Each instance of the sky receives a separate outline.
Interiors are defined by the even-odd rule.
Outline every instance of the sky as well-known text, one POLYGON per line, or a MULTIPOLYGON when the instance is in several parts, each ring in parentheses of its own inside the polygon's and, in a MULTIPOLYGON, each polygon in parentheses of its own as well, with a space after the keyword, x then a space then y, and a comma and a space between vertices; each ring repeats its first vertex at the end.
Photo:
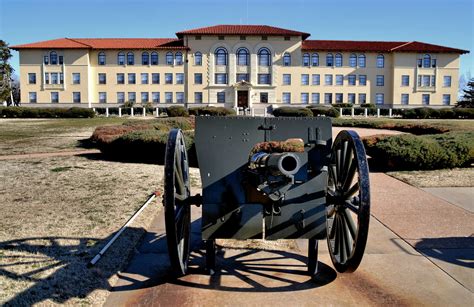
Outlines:
MULTIPOLYGON (((64 37, 76 38, 119 37, 175 37, 175 32, 200 27, 221 24, 264 24, 311 33, 310 39, 406 41, 422 41, 471 51, 471 53, 461 56, 461 74, 474 75, 474 0, 325 0, 187 0, 172 1, 146 0, 0 0, 0 38, 11 45, 28 43, 64 37)), ((18 72, 18 52, 13 52, 12 65, 18 72)))

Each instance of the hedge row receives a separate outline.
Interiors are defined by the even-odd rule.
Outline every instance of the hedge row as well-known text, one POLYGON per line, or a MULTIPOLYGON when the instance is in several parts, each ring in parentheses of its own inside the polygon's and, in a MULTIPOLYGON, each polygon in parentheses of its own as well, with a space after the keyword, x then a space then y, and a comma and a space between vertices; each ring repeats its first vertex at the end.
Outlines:
POLYGON ((318 116, 339 117, 340 115, 339 110, 335 108, 331 107, 309 107, 305 108, 293 107, 279 107, 281 108, 274 109, 272 113, 274 117, 309 117, 318 116))
POLYGON ((474 108, 445 108, 441 109, 425 108, 415 108, 413 109, 394 109, 394 115, 399 115, 403 118, 410 119, 474 119, 474 108))
POLYGON ((236 114, 235 110, 222 107, 207 106, 205 107, 196 107, 187 109, 182 106, 173 106, 166 108, 166 112, 169 117, 186 117, 191 115, 198 116, 228 116, 236 114))
POLYGON ((91 109, 74 107, 69 109, 63 108, 41 108, 19 107, 0 107, 0 117, 9 118, 91 118, 95 116, 95 112, 91 109))
POLYGON ((451 131, 450 127, 444 124, 427 122, 407 122, 390 119, 375 120, 367 119, 332 119, 332 125, 338 127, 354 127, 365 128, 378 129, 393 130, 405 132, 410 133, 415 135, 438 134, 445 133, 451 131))

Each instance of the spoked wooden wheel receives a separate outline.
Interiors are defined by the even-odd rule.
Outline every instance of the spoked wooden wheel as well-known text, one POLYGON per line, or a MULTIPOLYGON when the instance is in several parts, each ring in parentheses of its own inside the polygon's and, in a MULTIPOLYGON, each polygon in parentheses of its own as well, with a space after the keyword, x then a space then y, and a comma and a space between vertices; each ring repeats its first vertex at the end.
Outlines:
POLYGON ((185 275, 187 271, 187 266, 189 257, 190 241, 190 229, 191 217, 190 206, 186 201, 190 195, 189 172, 187 153, 183 135, 180 129, 173 129, 169 134, 165 155, 165 168, 164 195, 163 199, 165 212, 165 223, 168 249, 171 265, 176 275, 185 275))
POLYGON ((354 272, 361 262, 367 241, 370 215, 370 204, 369 171, 364 146, 357 133, 353 131, 341 131, 337 136, 332 148, 329 169, 327 193, 327 212, 328 246, 332 262, 338 272, 354 272))

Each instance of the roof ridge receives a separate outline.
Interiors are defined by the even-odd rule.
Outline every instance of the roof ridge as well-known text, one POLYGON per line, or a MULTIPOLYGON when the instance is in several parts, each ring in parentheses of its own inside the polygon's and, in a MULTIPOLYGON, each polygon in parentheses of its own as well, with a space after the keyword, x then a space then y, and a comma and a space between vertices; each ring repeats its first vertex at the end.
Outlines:
POLYGON ((65 39, 72 41, 76 43, 81 44, 90 48, 94 48, 92 46, 78 41, 75 39, 65 37, 65 39))
POLYGON ((309 40, 309 39, 305 41, 324 41, 341 42, 363 42, 386 43, 407 43, 403 41, 392 41, 374 40, 337 40, 325 39, 309 40))
POLYGON ((393 51, 399 48, 401 48, 405 46, 409 45, 416 42, 417 41, 409 41, 411 42, 407 42, 405 43, 390 49, 390 51, 393 51))

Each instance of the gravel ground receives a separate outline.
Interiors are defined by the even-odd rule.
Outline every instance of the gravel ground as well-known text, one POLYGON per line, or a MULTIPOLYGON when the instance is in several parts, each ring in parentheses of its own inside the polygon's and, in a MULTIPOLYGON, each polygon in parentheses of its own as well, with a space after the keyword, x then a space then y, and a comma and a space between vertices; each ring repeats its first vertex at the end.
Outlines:
POLYGON ((387 174, 411 185, 422 188, 425 187, 474 187, 474 168, 458 168, 454 169, 450 169, 426 171, 415 171, 393 172, 388 172, 387 174))

